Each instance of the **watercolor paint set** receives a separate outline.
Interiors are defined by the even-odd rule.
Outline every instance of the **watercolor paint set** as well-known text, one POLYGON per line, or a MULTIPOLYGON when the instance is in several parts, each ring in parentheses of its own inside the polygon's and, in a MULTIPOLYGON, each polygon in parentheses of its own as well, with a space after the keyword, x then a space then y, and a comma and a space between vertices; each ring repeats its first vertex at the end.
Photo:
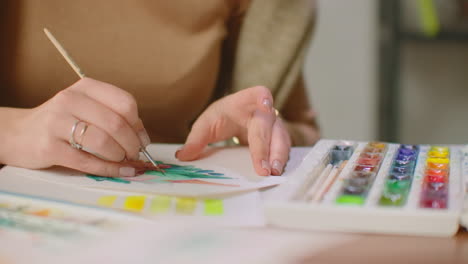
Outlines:
POLYGON ((453 236, 461 226, 468 226, 468 201, 467 197, 468 173, 468 145, 412 145, 378 142, 360 142, 333 140, 320 140, 305 157, 300 167, 288 177, 287 181, 271 191, 266 197, 265 207, 267 222, 273 226, 318 230, 434 236, 453 236))

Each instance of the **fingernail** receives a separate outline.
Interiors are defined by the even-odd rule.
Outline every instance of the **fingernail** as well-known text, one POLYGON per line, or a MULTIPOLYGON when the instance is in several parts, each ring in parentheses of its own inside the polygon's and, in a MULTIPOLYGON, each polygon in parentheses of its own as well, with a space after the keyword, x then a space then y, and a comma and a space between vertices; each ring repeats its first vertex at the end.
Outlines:
POLYGON ((134 177, 136 175, 136 171, 135 168, 129 167, 121 167, 119 170, 119 176, 122 177, 134 177))
POLYGON ((144 147, 148 146, 151 142, 150 138, 148 134, 145 129, 142 129, 138 134, 139 137, 142 145, 144 147))
POLYGON ((262 102, 265 107, 269 110, 272 108, 272 103, 270 99, 263 99, 263 102, 262 102))
POLYGON ((181 146, 175 153, 175 157, 178 158, 178 156, 181 150, 182 151, 184 147, 185 146, 181 146))
POLYGON ((272 164, 272 174, 278 176, 282 174, 282 168, 283 170, 281 162, 277 161, 279 160, 274 160, 272 164))
POLYGON ((262 168, 264 169, 267 175, 270 175, 270 165, 266 160, 262 160, 261 163, 262 168))

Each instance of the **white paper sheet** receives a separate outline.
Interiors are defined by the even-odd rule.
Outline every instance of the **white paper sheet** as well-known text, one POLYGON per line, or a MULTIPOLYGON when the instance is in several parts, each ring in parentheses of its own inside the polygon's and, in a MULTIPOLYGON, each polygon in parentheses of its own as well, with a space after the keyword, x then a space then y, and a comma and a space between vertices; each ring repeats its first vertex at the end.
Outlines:
POLYGON ((13 173, 18 170, 10 170, 0 171, 0 190, 2 190, 69 202, 93 206, 98 206, 120 210, 128 211, 152 220, 158 220, 167 217, 174 217, 193 220, 198 218, 202 221, 224 226, 248 227, 261 226, 265 226, 265 221, 260 196, 257 191, 252 191, 241 193, 234 195, 227 195, 213 199, 180 197, 157 195, 149 195, 136 193, 85 188, 71 185, 54 183, 19 174, 13 173))

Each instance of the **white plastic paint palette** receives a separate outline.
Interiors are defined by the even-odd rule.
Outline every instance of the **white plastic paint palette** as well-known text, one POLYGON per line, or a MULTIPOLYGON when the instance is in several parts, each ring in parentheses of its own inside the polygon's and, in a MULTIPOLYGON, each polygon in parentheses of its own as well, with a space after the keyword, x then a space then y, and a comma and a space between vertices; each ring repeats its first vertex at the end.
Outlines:
POLYGON ((266 211, 267 219, 271 225, 293 228, 324 230, 436 236, 452 236, 458 231, 463 214, 463 206, 468 175, 468 152, 464 145, 437 146, 433 145, 410 145, 376 142, 359 142, 332 140, 321 140, 308 154, 299 168, 288 178, 287 182, 276 188, 266 199, 266 211))

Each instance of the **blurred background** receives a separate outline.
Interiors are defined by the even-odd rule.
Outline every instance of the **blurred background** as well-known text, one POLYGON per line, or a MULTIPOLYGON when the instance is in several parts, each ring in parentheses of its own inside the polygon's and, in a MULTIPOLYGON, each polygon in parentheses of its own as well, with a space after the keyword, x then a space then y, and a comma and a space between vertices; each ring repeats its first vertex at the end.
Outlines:
POLYGON ((306 61, 305 74, 311 102, 318 113, 324 139, 331 138, 361 140, 381 140, 395 142, 419 144, 426 143, 452 144, 468 143, 468 0, 319 0, 317 25, 306 61))

